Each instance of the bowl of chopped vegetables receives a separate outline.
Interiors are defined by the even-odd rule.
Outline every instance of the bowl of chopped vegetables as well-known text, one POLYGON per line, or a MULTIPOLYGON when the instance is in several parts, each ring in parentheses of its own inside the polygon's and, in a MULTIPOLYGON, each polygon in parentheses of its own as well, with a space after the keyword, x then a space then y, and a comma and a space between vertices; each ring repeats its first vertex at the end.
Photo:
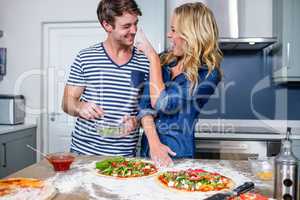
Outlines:
POLYGON ((106 124, 96 124, 96 126, 95 127, 98 134, 103 137, 109 137, 113 138, 124 137, 125 132, 125 128, 124 124, 121 123, 116 125, 106 124))

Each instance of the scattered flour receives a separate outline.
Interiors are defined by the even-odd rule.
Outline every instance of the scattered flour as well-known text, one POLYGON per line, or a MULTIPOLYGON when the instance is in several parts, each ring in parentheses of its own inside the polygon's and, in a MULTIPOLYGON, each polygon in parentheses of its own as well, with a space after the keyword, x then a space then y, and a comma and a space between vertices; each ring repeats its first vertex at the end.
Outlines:
MULTIPOLYGON (((74 163, 73 168, 77 168, 64 173, 59 173, 55 176, 47 180, 53 183, 60 193, 69 193, 84 192, 89 196, 88 199, 101 200, 115 199, 128 200, 154 200, 152 199, 159 200, 161 199, 166 200, 180 200, 184 199, 199 200, 211 195, 216 192, 205 193, 207 194, 197 192, 191 193, 172 190, 167 189, 160 185, 156 179, 156 176, 129 179, 125 180, 121 180, 109 177, 103 177, 96 174, 95 166, 95 162, 84 164, 78 164, 74 163)), ((220 162, 217 164, 202 163, 191 160, 177 164, 169 168, 161 169, 159 171, 170 170, 175 170, 193 168, 199 168, 213 172, 217 172, 225 176, 232 178, 234 182, 238 185, 250 180, 243 175, 232 169, 227 161, 220 162)))

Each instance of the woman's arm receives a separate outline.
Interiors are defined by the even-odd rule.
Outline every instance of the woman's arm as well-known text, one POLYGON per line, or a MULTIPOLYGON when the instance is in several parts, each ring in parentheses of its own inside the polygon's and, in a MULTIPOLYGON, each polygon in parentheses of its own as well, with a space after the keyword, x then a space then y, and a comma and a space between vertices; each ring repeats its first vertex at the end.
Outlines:
POLYGON ((153 115, 145 115, 141 120, 142 125, 144 129, 146 136, 147 137, 150 149, 150 156, 153 161, 157 164, 163 166, 167 166, 173 163, 172 160, 169 155, 169 154, 175 157, 176 153, 172 151, 169 147, 161 143, 156 131, 153 115))
POLYGON ((146 37, 143 31, 139 30, 137 34, 138 34, 137 39, 138 37, 136 44, 137 48, 145 54, 148 59, 150 63, 150 77, 149 82, 150 88, 151 106, 154 108, 159 97, 162 91, 165 87, 162 76, 162 71, 161 66, 160 59, 157 53, 146 37))
POLYGON ((158 99, 161 93, 164 89, 165 87, 162 76, 162 69, 159 56, 158 55, 155 51, 152 51, 148 58, 150 62, 150 91, 151 103, 152 107, 155 107, 158 99))

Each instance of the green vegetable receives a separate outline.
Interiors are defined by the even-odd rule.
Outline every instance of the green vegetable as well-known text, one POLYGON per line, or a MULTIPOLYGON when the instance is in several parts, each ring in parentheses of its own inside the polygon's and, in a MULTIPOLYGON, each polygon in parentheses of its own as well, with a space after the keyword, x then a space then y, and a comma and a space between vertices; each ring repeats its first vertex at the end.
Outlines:
POLYGON ((103 136, 108 136, 119 135, 120 131, 121 131, 120 128, 121 127, 102 127, 104 128, 100 128, 98 131, 98 133, 102 135, 103 136))
POLYGON ((98 169, 102 171, 106 169, 111 166, 111 163, 115 162, 117 163, 125 161, 125 158, 123 157, 112 157, 114 158, 107 159, 96 163, 96 169, 98 169))

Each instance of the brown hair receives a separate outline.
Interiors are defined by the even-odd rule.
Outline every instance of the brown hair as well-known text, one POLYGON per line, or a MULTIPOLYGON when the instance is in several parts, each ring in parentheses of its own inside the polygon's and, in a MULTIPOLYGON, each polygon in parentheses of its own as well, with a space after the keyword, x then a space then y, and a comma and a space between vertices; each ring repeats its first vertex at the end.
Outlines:
POLYGON ((115 21, 114 17, 119 16, 120 16, 125 12, 127 12, 131 14, 135 14, 141 17, 142 13, 137 4, 134 0, 101 0, 98 5, 97 12, 98 19, 101 25, 103 26, 102 24, 104 20, 108 23, 114 27, 114 21, 115 21))

